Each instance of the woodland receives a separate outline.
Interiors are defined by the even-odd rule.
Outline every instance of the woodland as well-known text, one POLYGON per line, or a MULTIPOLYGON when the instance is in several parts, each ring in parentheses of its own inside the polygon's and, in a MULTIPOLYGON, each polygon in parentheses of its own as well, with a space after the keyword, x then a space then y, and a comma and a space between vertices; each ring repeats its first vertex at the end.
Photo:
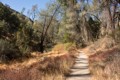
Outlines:
POLYGON ((24 14, 23 16, 24 8, 21 12, 21 13, 14 10, 10 8, 10 6, 1 4, 0 2, 0 57, 9 58, 17 57, 27 55, 34 51, 45 52, 43 51, 48 51, 55 45, 59 43, 68 43, 66 42, 74 43, 79 47, 85 47, 93 43, 99 39, 105 37, 109 37, 113 38, 116 42, 119 42, 120 28, 119 30, 120 22, 119 23, 120 15, 120 9, 119 5, 120 1, 118 0, 68 0, 52 0, 54 1, 46 5, 47 9, 39 11, 37 5, 33 5, 33 7, 28 12, 28 16, 30 17, 26 17, 24 14))
MULTIPOLYGON (((91 71, 95 72, 95 68, 94 67, 98 65, 97 64, 93 65, 92 64, 97 60, 103 59, 109 53, 120 53, 120 45, 119 47, 120 39, 120 0, 53 0, 47 4, 46 5, 46 9, 39 10, 39 8, 37 5, 33 5, 30 11, 29 9, 27 15, 24 15, 24 12, 25 8, 20 12, 17 11, 13 9, 8 5, 1 2, 0 3, 0 65, 4 63, 7 64, 10 62, 15 61, 21 59, 24 61, 29 58, 30 58, 33 52, 34 52, 38 53, 35 55, 42 55, 42 56, 48 52, 52 51, 56 45, 63 44, 67 44, 67 47, 74 45, 76 50, 77 49, 85 49, 85 50, 87 54, 87 49, 89 54, 90 55, 96 53, 95 55, 90 56, 90 63, 92 66, 90 67, 91 71), (101 52, 104 50, 109 50, 105 52, 101 52), (99 57, 100 59, 96 58, 94 57, 99 57), (117 50, 116 48, 117 45, 117 50)), ((99 73, 96 78, 91 80, 120 80, 120 78, 116 79, 107 79, 105 75, 105 79, 104 79, 100 77, 99 79, 99 73)), ((106 69, 104 63, 101 61, 99 66, 106 69)), ((68 56, 63 56, 63 63, 66 59, 67 61, 68 56)), ((46 71, 45 73, 47 74, 47 69, 45 69, 41 68, 41 71, 46 71)), ((27 80, 39 80, 38 78, 34 79, 30 78, 32 79, 24 79, 27 80)), ((118 59, 114 65, 119 63, 119 59, 117 58, 118 59)), ((58 47, 57 45, 58 51, 62 50, 62 48, 59 49, 59 45, 58 47)), ((115 74, 117 75, 117 70, 119 74, 119 70, 114 69, 116 70, 115 74)), ((75 59, 70 59, 71 62, 75 59)), ((108 59, 111 61, 111 59, 114 60, 112 58, 108 59)), ((51 67, 55 69, 57 68, 55 67, 51 67)), ((48 61, 53 61, 48 59, 48 61)), ((51 71, 53 75, 53 73, 55 72, 51 71)), ((95 77, 96 75, 98 73, 95 73, 95 77)), ((45 80, 49 80, 47 79, 42 79, 45 80)), ((66 69, 62 71, 66 71, 66 69)), ((10 80, 14 80, 16 79, 12 79, 10 80)), ((53 62, 56 61, 55 59, 53 62)), ((22 79, 17 79, 20 80, 22 79)), ((53 80, 55 79, 50 79, 53 80)))

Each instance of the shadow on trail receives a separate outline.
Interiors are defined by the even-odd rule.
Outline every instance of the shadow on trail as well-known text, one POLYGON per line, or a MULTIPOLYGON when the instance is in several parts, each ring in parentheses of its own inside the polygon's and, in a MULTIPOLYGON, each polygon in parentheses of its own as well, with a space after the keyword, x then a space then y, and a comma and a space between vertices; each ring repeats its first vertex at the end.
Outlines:
POLYGON ((83 77, 90 76, 90 72, 89 74, 76 74, 70 75, 66 75, 66 77, 83 77))
POLYGON ((88 66, 84 67, 74 67, 70 69, 88 69, 88 66))

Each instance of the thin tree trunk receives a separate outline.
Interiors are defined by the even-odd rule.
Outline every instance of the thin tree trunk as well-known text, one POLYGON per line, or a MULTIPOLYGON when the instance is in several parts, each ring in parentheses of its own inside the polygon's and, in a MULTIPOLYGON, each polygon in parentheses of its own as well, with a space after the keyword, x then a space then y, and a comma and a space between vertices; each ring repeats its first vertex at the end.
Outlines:
MULTIPOLYGON (((111 4, 109 0, 104 0, 104 7, 103 14, 105 21, 105 22, 107 25, 105 29, 107 29, 103 32, 105 32, 103 35, 105 34, 105 36, 110 35, 114 32, 115 29, 113 17, 111 12, 111 8, 110 4, 111 4)), ((114 11, 113 14, 114 16, 114 11)))
POLYGON ((50 19, 50 20, 47 26, 46 25, 46 18, 45 16, 45 21, 43 27, 43 31, 41 35, 41 40, 39 46, 40 44, 40 52, 44 52, 44 42, 46 38, 47 34, 47 32, 49 28, 51 25, 53 19, 57 11, 60 7, 60 5, 58 6, 57 7, 54 12, 50 19), (46 31, 45 29, 46 26, 46 31))

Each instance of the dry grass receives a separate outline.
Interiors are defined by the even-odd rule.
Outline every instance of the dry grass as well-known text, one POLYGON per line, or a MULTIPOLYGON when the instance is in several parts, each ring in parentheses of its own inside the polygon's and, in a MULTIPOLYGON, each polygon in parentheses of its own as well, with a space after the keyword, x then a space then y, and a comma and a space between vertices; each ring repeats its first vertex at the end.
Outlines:
POLYGON ((57 57, 48 57, 46 58, 42 61, 32 64, 31 66, 17 69, 9 69, 11 68, 5 69, 1 69, 0 72, 0 78, 3 80, 58 80, 56 79, 60 80, 64 80, 64 75, 68 74, 69 72, 70 67, 74 64, 74 56, 70 56, 69 54, 67 54, 57 57))
POLYGON ((95 53, 97 54, 92 55, 88 58, 90 58, 90 70, 93 75, 92 79, 90 80, 120 80, 120 49, 116 48, 114 48, 112 49, 107 51, 103 51, 102 53, 102 51, 95 53))
POLYGON ((82 51, 83 51, 88 55, 93 55, 93 54, 98 52, 99 51, 105 51, 115 46, 116 45, 114 40, 112 38, 108 37, 103 37, 105 38, 100 38, 100 39, 93 43, 89 46, 85 48, 82 49, 82 51))
POLYGON ((76 48, 76 45, 73 43, 68 43, 62 44, 64 43, 60 43, 56 45, 55 45, 52 50, 55 51, 59 51, 59 52, 71 50, 71 48, 76 48))
POLYGON ((69 70, 72 65, 73 65, 74 61, 74 60, 73 56, 71 56, 67 54, 68 55, 64 55, 57 57, 53 58, 55 57, 46 58, 43 62, 42 60, 41 64, 38 65, 37 63, 36 66, 41 66, 39 67, 38 68, 39 72, 40 70, 41 76, 43 78, 37 80, 58 80, 56 79, 60 80, 64 80, 64 75, 69 73, 69 70))
POLYGON ((1 64, 0 67, 0 80, 64 80, 64 76, 68 74, 71 67, 74 64, 75 58, 77 54, 75 54, 77 50, 75 48, 71 48, 67 51, 68 50, 60 52, 56 50, 55 52, 55 50, 44 54, 39 54, 39 52, 33 53, 32 52, 32 57, 29 59, 24 60, 26 61, 21 62, 17 63, 19 62, 8 64, 1 64))

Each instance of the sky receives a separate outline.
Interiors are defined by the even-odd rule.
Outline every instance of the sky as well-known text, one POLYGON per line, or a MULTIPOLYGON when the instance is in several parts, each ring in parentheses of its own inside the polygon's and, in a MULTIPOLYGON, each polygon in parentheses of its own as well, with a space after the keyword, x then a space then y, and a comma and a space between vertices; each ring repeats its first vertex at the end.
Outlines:
POLYGON ((31 9, 33 5, 36 5, 37 4, 39 9, 42 10, 40 9, 45 9, 46 4, 52 0, 0 0, 0 2, 4 3, 2 4, 7 4, 8 5, 13 9, 17 11, 21 12, 24 7, 25 9, 24 14, 27 15, 27 11, 31 9))

